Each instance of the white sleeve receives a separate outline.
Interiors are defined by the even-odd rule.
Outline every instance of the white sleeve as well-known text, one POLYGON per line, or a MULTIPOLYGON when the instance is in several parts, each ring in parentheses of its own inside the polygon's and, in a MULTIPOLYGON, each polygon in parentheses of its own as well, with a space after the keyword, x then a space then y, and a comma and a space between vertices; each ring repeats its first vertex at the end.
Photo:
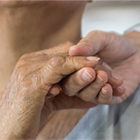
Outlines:
POLYGON ((125 31, 124 34, 134 31, 136 31, 140 32, 140 24, 138 24, 134 26, 125 31))

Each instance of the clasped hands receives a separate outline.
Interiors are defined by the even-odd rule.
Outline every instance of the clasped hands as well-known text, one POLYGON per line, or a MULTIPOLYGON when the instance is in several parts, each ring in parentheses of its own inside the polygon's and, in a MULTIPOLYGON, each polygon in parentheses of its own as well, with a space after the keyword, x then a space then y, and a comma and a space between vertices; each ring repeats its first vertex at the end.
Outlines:
POLYGON ((17 63, 10 81, 1 99, 1 121, 2 121, 0 129, 1 135, 3 139, 21 139, 31 139, 35 138, 40 128, 41 128, 49 114, 55 110, 74 108, 87 108, 95 106, 98 104, 114 104, 122 102, 124 100, 135 90, 139 83, 139 71, 135 69, 136 65, 139 65, 139 61, 136 61, 139 56, 139 49, 131 39, 112 33, 107 33, 98 31, 91 32, 75 46, 69 42, 60 45, 53 48, 27 54, 23 55, 17 63), (135 76, 131 77, 129 76, 135 72, 135 76), (8 134, 5 132, 8 131, 8 134))

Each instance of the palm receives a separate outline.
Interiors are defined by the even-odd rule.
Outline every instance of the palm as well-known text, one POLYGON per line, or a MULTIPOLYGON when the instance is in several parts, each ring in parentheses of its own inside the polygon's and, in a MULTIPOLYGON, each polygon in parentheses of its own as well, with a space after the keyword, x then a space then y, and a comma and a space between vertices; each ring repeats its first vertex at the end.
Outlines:
MULTIPOLYGON (((100 42, 101 39, 102 41, 102 35, 104 34, 102 31, 97 40, 97 41, 93 39, 94 32, 90 34, 93 34, 91 38, 91 42, 93 42, 92 46, 90 47, 96 48, 97 46, 96 52, 95 50, 94 54, 98 53, 96 54, 113 68, 112 69, 113 73, 115 73, 123 77, 124 78, 124 82, 123 84, 126 89, 126 93, 121 96, 113 96, 113 100, 112 100, 111 104, 114 104, 119 103, 123 101, 134 92, 138 85, 140 80, 140 74, 139 70, 140 64, 139 57, 140 51, 139 44, 138 46, 136 42, 135 44, 135 39, 140 40, 138 39, 137 39, 139 35, 138 35, 134 33, 123 36, 118 35, 114 33, 107 33, 108 39, 106 39, 106 42, 100 46, 97 45, 101 43, 97 43, 96 45, 96 42, 100 42), (133 39, 134 37, 134 41, 133 43, 133 39), (136 48, 136 52, 135 50, 136 48)), ((90 42, 89 40, 88 44, 90 42)), ((84 43, 84 38, 83 41, 84 43)))
POLYGON ((114 73, 116 73, 124 78, 124 82, 123 85, 125 86, 126 90, 125 94, 124 94, 121 96, 115 97, 114 95, 112 102, 112 104, 119 103, 123 101, 134 92, 138 85, 140 80, 139 68, 140 66, 139 56, 140 50, 139 48, 137 48, 137 52, 133 55, 128 58, 118 65, 118 63, 114 63, 112 66, 112 64, 110 65, 112 68, 114 73))

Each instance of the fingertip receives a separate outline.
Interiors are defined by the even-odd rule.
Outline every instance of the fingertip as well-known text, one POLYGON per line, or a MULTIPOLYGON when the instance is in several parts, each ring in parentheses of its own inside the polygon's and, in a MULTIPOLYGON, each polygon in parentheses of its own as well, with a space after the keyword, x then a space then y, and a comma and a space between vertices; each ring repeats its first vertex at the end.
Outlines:
POLYGON ((55 84, 56 85, 53 85, 49 91, 49 93, 50 93, 55 96, 59 94, 60 93, 60 89, 59 85, 55 84))
POLYGON ((100 81, 108 82, 106 81, 108 81, 108 77, 107 73, 101 70, 98 70, 97 72, 97 76, 100 81))
POLYGON ((114 73, 112 73, 112 77, 116 80, 116 83, 119 87, 123 82, 123 77, 114 73))
POLYGON ((75 55, 84 56, 92 56, 92 54, 93 56, 92 51, 89 50, 91 49, 86 46, 80 45, 75 45, 69 48, 69 55, 72 56, 77 56, 75 55))
MULTIPOLYGON (((82 79, 84 75, 83 74, 86 74, 86 77, 89 77, 87 78, 91 80, 89 81, 93 81, 95 78, 96 74, 94 69, 89 67, 86 67, 82 69, 83 73, 82 72, 82 79)), ((86 81, 86 80, 85 79, 85 81, 86 81)))
POLYGON ((79 46, 75 45, 69 48, 69 54, 70 56, 74 56, 77 55, 77 47, 79 46))
POLYGON ((102 88, 101 92, 102 94, 107 96, 111 96, 113 91, 111 85, 109 84, 105 84, 102 88))
POLYGON ((116 88, 122 85, 123 83, 123 77, 117 75, 113 73, 112 72, 108 80, 108 83, 112 85, 113 88, 116 88))
POLYGON ((101 91, 98 96, 98 100, 97 100, 99 104, 110 104, 110 102, 112 99, 112 89, 111 85, 107 84, 106 84, 102 87, 101 91))
POLYGON ((124 86, 123 85, 117 88, 114 88, 113 91, 113 95, 116 96, 120 96, 124 94, 126 90, 124 86))

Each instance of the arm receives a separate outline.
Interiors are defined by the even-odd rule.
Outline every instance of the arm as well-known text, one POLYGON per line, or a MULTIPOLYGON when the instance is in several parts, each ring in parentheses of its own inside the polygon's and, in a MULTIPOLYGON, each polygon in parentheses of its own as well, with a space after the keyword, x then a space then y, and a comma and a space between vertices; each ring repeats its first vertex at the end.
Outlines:
MULTIPOLYGON (((58 53, 54 55, 50 53, 54 51, 54 49, 50 49, 23 55, 18 62, 16 66, 10 81, 3 95, 0 99, 1 103, 0 110, 1 121, 0 130, 0 135, 1 139, 34 139, 36 136, 40 128, 41 128, 49 114, 55 110, 61 109, 63 108, 80 107, 79 104, 85 105, 85 107, 89 107, 94 105, 91 103, 87 103, 83 101, 76 97, 71 98, 63 94, 61 94, 55 98, 48 98, 49 91, 52 85, 58 83, 61 79, 70 74, 84 67, 88 66, 94 68, 98 62, 96 61, 97 57, 71 57, 64 54, 58 53), (75 104, 75 106, 72 105, 75 104)), ((65 43, 67 44, 61 46, 65 47, 69 45, 69 43, 65 43)))

